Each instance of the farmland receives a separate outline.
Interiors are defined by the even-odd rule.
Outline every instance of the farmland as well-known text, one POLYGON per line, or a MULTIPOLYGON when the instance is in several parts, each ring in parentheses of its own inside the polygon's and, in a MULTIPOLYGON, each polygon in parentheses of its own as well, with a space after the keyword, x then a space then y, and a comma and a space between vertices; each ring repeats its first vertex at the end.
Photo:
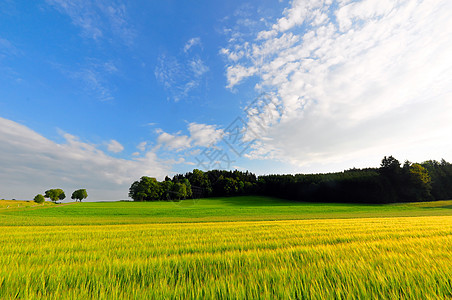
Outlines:
POLYGON ((0 209, 10 209, 30 207, 47 206, 51 206, 55 204, 51 202, 46 202, 43 204, 38 204, 33 201, 29 201, 11 200, 0 200, 0 209))
POLYGON ((77 203, 64 206, 54 205, 0 211, 0 241, 2 248, 0 255, 0 298, 189 298, 293 298, 451 298, 452 291, 452 201, 386 205, 322 204, 283 202, 263 197, 237 197, 208 199, 178 203, 134 203, 126 202, 96 203, 77 203))

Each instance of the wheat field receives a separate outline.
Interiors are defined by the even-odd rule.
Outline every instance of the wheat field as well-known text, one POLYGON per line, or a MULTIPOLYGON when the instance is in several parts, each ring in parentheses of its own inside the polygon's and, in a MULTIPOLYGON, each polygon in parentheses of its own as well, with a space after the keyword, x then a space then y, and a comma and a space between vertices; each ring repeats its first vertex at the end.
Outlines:
POLYGON ((85 298, 108 299, 151 299, 155 298, 176 299, 327 299, 452 298, 452 216, 435 216, 431 217, 408 217, 266 221, 194 223, 46 226, 0 226, 0 299, 81 299, 85 298))

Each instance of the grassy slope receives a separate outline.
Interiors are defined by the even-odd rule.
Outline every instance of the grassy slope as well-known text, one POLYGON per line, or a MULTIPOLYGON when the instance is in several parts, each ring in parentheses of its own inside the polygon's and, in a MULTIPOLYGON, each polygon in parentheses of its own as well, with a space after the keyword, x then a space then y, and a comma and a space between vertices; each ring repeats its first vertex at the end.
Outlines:
POLYGON ((33 201, 12 200, 0 200, 0 209, 7 209, 22 208, 26 207, 45 206, 50 206, 54 205, 54 203, 47 201, 42 204, 38 204, 33 201))
POLYGON ((77 224, 83 225, 94 224, 163 223, 227 221, 287 220, 308 219, 321 219, 379 217, 432 216, 452 216, 452 201, 446 201, 382 205, 315 203, 295 203, 273 198, 252 196, 252 197, 217 198, 176 202, 93 202, 75 203, 68 205, 56 205, 41 207, 26 207, 22 209, 0 209, 0 225, 44 225, 77 224))

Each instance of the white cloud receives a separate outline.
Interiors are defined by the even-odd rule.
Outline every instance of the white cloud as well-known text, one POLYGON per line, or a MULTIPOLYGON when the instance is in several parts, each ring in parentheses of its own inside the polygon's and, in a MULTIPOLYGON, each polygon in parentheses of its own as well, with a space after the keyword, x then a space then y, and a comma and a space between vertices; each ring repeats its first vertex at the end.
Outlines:
MULTIPOLYGON (((133 45, 136 34, 135 31, 129 23, 126 5, 120 1, 115 2, 102 0, 98 1, 76 0, 46 0, 47 4, 62 14, 68 16, 73 24, 81 30, 81 36, 88 39, 92 39, 98 42, 103 42, 117 44, 121 43, 129 46, 133 45)), ((102 62, 93 59, 89 59, 77 70, 72 70, 67 67, 61 65, 57 66, 65 74, 81 83, 85 91, 103 101, 114 100, 113 92, 115 88, 111 83, 109 76, 118 72, 118 68, 112 61, 102 62)))
POLYGON ((222 138, 224 133, 222 129, 217 129, 215 125, 210 125, 194 123, 190 123, 188 127, 190 134, 191 139, 195 146, 199 146, 206 147, 217 142, 222 138))
POLYGON ((100 16, 96 12, 93 8, 87 1, 79 0, 47 0, 47 3, 55 8, 62 13, 67 14, 71 19, 73 24, 81 28, 83 35, 91 38, 96 39, 102 37, 103 33, 101 26, 100 16))
POLYGON ((102 101, 106 101, 113 100, 114 98, 109 87, 107 81, 103 77, 97 70, 88 68, 80 71, 74 72, 70 75, 74 78, 81 81, 83 83, 85 90, 89 92, 94 94, 98 99, 102 101))
POLYGON ((197 58, 194 58, 196 59, 192 59, 189 63, 190 68, 191 67, 193 73, 196 77, 200 77, 210 70, 209 69, 204 63, 201 59, 197 58))
POLYGON ((335 12, 340 31, 344 31, 349 30, 352 25, 357 22, 362 21, 367 21, 380 18, 392 12, 392 11, 397 3, 396 1, 384 0, 364 0, 366 1, 353 2, 343 6, 335 12))
POLYGON ((113 91, 115 90, 115 86, 111 84, 109 79, 117 73, 118 69, 112 61, 105 62, 101 62, 95 59, 87 59, 80 69, 76 70, 72 70, 68 67, 60 64, 53 64, 56 69, 66 76, 74 80, 80 84, 84 91, 102 101, 114 100, 113 91))
POLYGON ((68 15, 75 26, 80 27, 83 36, 91 39, 98 40, 105 37, 110 34, 121 39, 124 43, 128 45, 132 44, 136 34, 135 32, 129 24, 125 4, 113 3, 110 1, 95 1, 95 2, 84 0, 46 0, 47 3, 57 9, 60 13, 68 15))
POLYGON ((111 74, 114 73, 118 72, 118 70, 116 66, 113 62, 110 61, 103 64, 103 70, 106 72, 111 74))
POLYGON ((0 189, 2 193, 1 198, 32 199, 37 193, 43 193, 46 189, 59 187, 64 189, 67 195, 77 188, 87 188, 90 200, 111 200, 126 199, 131 183, 144 175, 148 175, 162 179, 170 171, 171 165, 167 162, 159 160, 154 152, 148 152, 142 157, 130 160, 111 157, 93 145, 82 141, 76 137, 67 133, 61 133, 66 142, 56 143, 49 140, 25 126, 0 117, 0 170, 0 189))
POLYGON ((167 98, 177 102, 183 99, 189 98, 192 91, 203 87, 203 80, 209 68, 199 54, 194 54, 192 50, 194 46, 202 46, 200 37, 194 37, 187 41, 183 48, 184 54, 176 56, 170 55, 164 53, 159 56, 157 66, 155 67, 154 74, 157 80, 166 90, 171 95, 167 98))
POLYGON ((226 72, 228 80, 228 85, 226 87, 231 88, 238 84, 242 81, 242 79, 249 77, 256 74, 257 70, 256 68, 252 67, 244 67, 240 65, 236 65, 234 66, 230 66, 228 67, 226 72))
POLYGON ((284 11, 285 16, 279 19, 276 24, 274 24, 272 29, 279 32, 283 32, 291 29, 296 26, 302 25, 306 20, 310 20, 316 15, 315 12, 320 9, 326 5, 331 3, 333 1, 327 0, 296 0, 292 2, 292 6, 284 11))
POLYGON ((188 97, 192 91, 200 86, 205 75, 209 70, 202 59, 198 57, 194 57, 186 59, 178 59, 173 56, 161 55, 158 60, 158 64, 154 70, 154 74, 156 78, 171 95, 171 98, 176 102, 188 97))
POLYGON ((201 45, 201 39, 198 37, 194 37, 196 38, 192 38, 188 41, 187 42, 184 47, 184 52, 186 53, 193 47, 197 45, 201 45))
POLYGON ((262 138, 248 157, 253 158, 269 158, 288 161, 298 166, 307 166, 338 163, 342 161, 369 161, 390 154, 399 154, 400 159, 421 160, 431 158, 450 158, 452 146, 452 126, 449 120, 452 113, 452 55, 452 20, 449 13, 452 9, 452 1, 378 1, 374 0, 334 3, 330 1, 301 1, 295 1, 285 10, 284 16, 256 35, 254 39, 234 44, 221 52, 227 54, 243 51, 248 54, 236 60, 233 56, 227 69, 228 88, 232 88, 250 76, 259 76, 258 88, 275 92, 280 101, 281 113, 279 121, 262 132, 262 138))
POLYGON ((137 149, 138 149, 143 152, 143 150, 144 152, 147 144, 147 142, 140 142, 142 143, 138 144, 137 149))
POLYGON ((118 141, 114 140, 110 140, 110 141, 107 145, 108 152, 109 151, 115 153, 123 152, 124 148, 118 141))
POLYGON ((231 61, 236 62, 245 55, 245 52, 243 50, 235 51, 226 48, 222 48, 220 51, 220 54, 224 55, 231 61))
MULTIPOLYGON (((179 132, 175 134, 171 134, 159 129, 156 131, 159 135, 157 139, 158 145, 177 152, 184 150, 190 149, 196 147, 206 147, 216 143, 222 138, 224 133, 222 129, 219 129, 214 125, 201 124, 192 122, 188 124, 188 130, 191 135, 183 135, 179 132)), ((189 155, 193 155, 198 152, 194 151, 190 151, 189 155)))
POLYGON ((180 151, 190 147, 190 139, 188 136, 184 135, 177 135, 179 134, 173 135, 162 131, 158 131, 159 135, 157 141, 159 145, 162 145, 171 150, 180 151))

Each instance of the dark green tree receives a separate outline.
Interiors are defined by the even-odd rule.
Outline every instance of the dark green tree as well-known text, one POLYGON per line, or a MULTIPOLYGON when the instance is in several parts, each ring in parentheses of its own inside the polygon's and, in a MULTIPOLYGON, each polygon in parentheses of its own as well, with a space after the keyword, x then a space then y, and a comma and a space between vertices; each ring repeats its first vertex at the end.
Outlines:
POLYGON ((187 186, 183 183, 177 182, 173 184, 172 193, 173 199, 177 200, 186 199, 187 197, 187 186))
POLYGON ((219 195, 223 195, 230 196, 234 195, 238 193, 239 189, 237 181, 233 178, 228 177, 224 177, 222 174, 217 181, 214 186, 216 191, 219 195))
POLYGON ((129 196, 135 201, 152 201, 161 200, 163 192, 159 183, 156 179, 151 177, 143 176, 140 180, 133 183, 129 189, 129 196))
POLYGON ((79 200, 81 202, 82 200, 87 198, 88 196, 86 189, 78 189, 72 193, 71 199, 75 200, 79 200))
POLYGON ((66 196, 65 195, 64 191, 61 189, 51 189, 46 191, 44 197, 46 198, 50 198, 52 201, 56 202, 56 201, 65 199, 66 196))
POLYGON ((452 164, 447 162, 443 159, 439 162, 434 160, 430 160, 423 163, 422 162, 422 166, 426 168, 431 178, 431 186, 432 188, 431 193, 435 200, 441 200, 452 199, 452 164))
POLYGON ((192 191, 191 185, 189 180, 185 178, 182 183, 184 186, 185 184, 186 193, 185 198, 191 198, 193 194, 192 191))
POLYGON ((174 199, 174 197, 172 193, 174 183, 170 180, 168 176, 166 176, 165 181, 159 183, 160 185, 161 190, 162 194, 162 199, 166 200, 170 200, 174 199))
POLYGON ((382 160, 380 170, 381 174, 388 177, 392 177, 397 176, 400 174, 401 170, 401 165, 399 161, 392 156, 387 157, 385 156, 382 160))
POLYGON ((41 194, 39 194, 34 197, 34 202, 35 202, 39 204, 41 204, 45 202, 45 199, 43 195, 41 194))
POLYGON ((421 201, 432 200, 431 191, 431 178, 426 168, 419 164, 415 163, 410 165, 409 170, 409 181, 408 185, 411 191, 411 197, 407 201, 421 201))
POLYGON ((194 190, 196 188, 196 192, 193 196, 197 197, 195 198, 202 197, 206 197, 212 194, 212 188, 211 183, 209 179, 208 174, 198 169, 194 169, 192 173, 187 173, 187 175, 186 176, 194 190))

